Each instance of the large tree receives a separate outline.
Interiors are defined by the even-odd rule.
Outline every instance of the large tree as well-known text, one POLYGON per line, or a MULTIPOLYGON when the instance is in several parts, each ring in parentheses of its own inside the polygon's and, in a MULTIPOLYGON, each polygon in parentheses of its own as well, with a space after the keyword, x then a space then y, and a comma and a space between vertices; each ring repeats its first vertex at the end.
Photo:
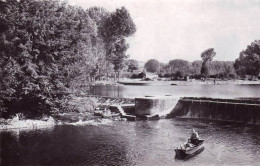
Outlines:
POLYGON ((24 0, 18 1, 11 0, 9 1, 0 1, 1 22, 0 41, 0 64, 1 68, 0 77, 2 78, 0 82, 1 86, 1 99, 9 109, 9 112, 20 110, 36 114, 39 111, 47 113, 61 101, 60 94, 64 93, 69 87, 76 76, 80 74, 81 66, 84 61, 85 65, 92 65, 86 59, 92 59, 88 56, 91 49, 90 36, 96 36, 95 28, 90 19, 82 9, 69 6, 67 4, 56 1, 28 1, 24 0))
POLYGON ((115 12, 111 13, 109 17, 108 17, 103 25, 101 33, 103 37, 106 44, 107 54, 107 59, 114 65, 114 69, 118 74, 118 78, 120 70, 124 67, 124 62, 128 56, 127 57, 126 52, 129 46, 126 41, 126 38, 134 34, 136 30, 136 27, 128 11, 125 7, 116 10, 115 12))
POLYGON ((95 64, 95 66, 90 73, 92 80, 105 76, 107 77, 113 73, 113 64, 112 66, 111 62, 107 61, 106 54, 107 53, 106 48, 106 44, 103 38, 102 34, 105 29, 104 30, 104 25, 110 14, 108 11, 103 8, 97 7, 93 7, 87 10, 87 11, 90 18, 95 22, 97 29, 98 32, 97 37, 92 38, 92 44, 94 45, 93 50, 93 51, 95 58, 95 62, 92 64, 95 64))
POLYGON ((201 53, 201 57, 203 62, 202 61, 201 73, 204 77, 208 77, 209 75, 208 62, 212 61, 214 56, 216 55, 216 51, 215 53, 214 48, 210 48, 206 50, 201 53))
POLYGON ((147 61, 144 66, 146 68, 147 72, 151 72, 154 73, 159 72, 160 68, 160 64, 158 60, 154 59, 151 59, 147 61))
MULTIPOLYGON (((0 1, 0 82, 0 114, 5 108, 8 113, 17 111, 35 113, 45 113, 65 106, 62 101, 72 90, 77 84, 85 81, 87 77, 92 76, 96 77, 99 74, 109 70, 103 67, 107 65, 107 47, 109 40, 105 41, 103 36, 104 24, 108 24, 108 18, 113 17, 107 12, 99 8, 95 8, 89 11, 86 11, 79 7, 70 6, 58 0, 44 0, 40 1, 36 0, 10 0, 6 1, 0 1)), ((126 50, 126 44, 124 38, 118 38, 117 42, 111 41, 117 51, 117 55, 122 56, 126 50)), ((128 36, 123 33, 124 36, 128 36)))
POLYGON ((255 76, 259 76, 260 70, 260 40, 257 40, 253 42, 252 41, 251 45, 248 45, 246 50, 243 50, 240 54, 239 58, 235 60, 234 67, 238 75, 239 75, 242 77, 244 77, 246 75, 255 76))

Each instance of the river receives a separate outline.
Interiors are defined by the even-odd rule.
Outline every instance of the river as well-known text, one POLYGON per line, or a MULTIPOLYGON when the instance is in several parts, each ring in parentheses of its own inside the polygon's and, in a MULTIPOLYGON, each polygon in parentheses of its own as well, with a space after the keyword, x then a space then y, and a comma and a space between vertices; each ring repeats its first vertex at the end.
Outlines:
POLYGON ((143 166, 160 165, 183 165, 187 166, 202 165, 249 165, 256 166, 260 165, 260 133, 259 126, 245 126, 237 124, 230 124, 217 122, 197 120, 179 119, 163 119, 156 121, 140 121, 134 122, 116 121, 100 125, 59 125, 51 128, 25 131, 4 131, 0 132, 1 144, 1 165, 84 165, 88 166, 95 165, 138 165, 143 166), (174 148, 186 141, 190 134, 192 128, 196 129, 202 138, 206 138, 212 136, 205 144, 205 149, 198 155, 186 160, 181 160, 175 159, 175 155, 174 148))
MULTIPOLYGON (((88 123, 85 125, 78 123, 67 125, 58 125, 50 128, 34 130, 27 130, 0 131, 0 165, 101 165, 138 165, 143 166, 160 165, 183 165, 187 166, 200 165, 249 165, 256 166, 260 165, 260 130, 259 126, 247 126, 239 124, 230 124, 222 122, 218 122, 186 119, 163 119, 156 121, 138 121, 134 122, 116 121, 106 124, 92 125, 88 123), (175 159, 175 153, 174 148, 185 142, 189 136, 192 128, 196 129, 203 139, 213 136, 205 143, 205 149, 198 155, 186 160, 181 160, 175 159)), ((163 86, 159 85, 149 86, 121 86, 95 86, 92 90, 98 95, 117 97, 129 97, 127 98, 141 97, 147 95, 172 95, 176 97, 182 97, 186 96, 193 97, 235 98, 240 97, 259 97, 260 91, 259 85, 208 85, 176 86, 163 86)))
POLYGON ((223 98, 227 98, 227 99, 243 97, 253 97, 260 98, 260 84, 252 84, 254 85, 246 84, 245 85, 233 84, 216 85, 208 84, 194 84, 192 85, 179 85, 175 86, 165 85, 138 86, 128 85, 121 85, 117 86, 107 85, 97 85, 92 88, 92 93, 96 95, 115 97, 124 97, 128 98, 143 97, 149 95, 171 95, 175 97, 202 97, 223 98))

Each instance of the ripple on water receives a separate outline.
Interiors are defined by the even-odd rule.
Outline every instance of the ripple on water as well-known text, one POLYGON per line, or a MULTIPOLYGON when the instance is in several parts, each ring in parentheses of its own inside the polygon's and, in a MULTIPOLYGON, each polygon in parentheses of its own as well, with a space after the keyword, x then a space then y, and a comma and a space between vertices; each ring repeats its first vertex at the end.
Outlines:
POLYGON ((16 134, 9 132, 1 132, 1 152, 2 164, 7 165, 25 164, 36 165, 44 165, 48 164, 55 165, 129 165, 167 165, 220 165, 224 163, 224 165, 256 165, 260 162, 259 155, 260 144, 259 143, 260 134, 256 127, 249 126, 233 125, 207 121, 175 119, 164 119, 159 121, 113 122, 109 125, 61 125, 45 130, 21 131, 16 134), (175 159, 175 155, 174 148, 185 142, 189 136, 192 128, 196 129, 202 138, 206 138, 212 136, 205 144, 206 150, 202 151, 199 155, 184 161, 175 159))

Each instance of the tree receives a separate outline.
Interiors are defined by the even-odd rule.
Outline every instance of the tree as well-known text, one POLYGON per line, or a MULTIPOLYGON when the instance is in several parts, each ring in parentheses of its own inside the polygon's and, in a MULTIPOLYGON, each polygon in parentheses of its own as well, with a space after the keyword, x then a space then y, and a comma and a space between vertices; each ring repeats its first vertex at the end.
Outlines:
POLYGON ((104 40, 106 44, 106 50, 107 60, 111 62, 114 66, 114 70, 118 73, 118 78, 120 70, 124 67, 124 63, 125 59, 129 56, 126 55, 126 51, 129 47, 125 39, 130 36, 134 34, 136 30, 136 27, 129 13, 126 8, 122 7, 121 9, 117 9, 115 12, 111 13, 109 17, 108 17, 103 25, 101 33, 104 40))
POLYGON ((208 63, 210 60, 211 62, 213 58, 216 54, 216 51, 215 53, 214 48, 210 48, 201 53, 201 57, 203 61, 202 64, 201 70, 201 74, 205 77, 208 77, 209 76, 208 63))
POLYGON ((154 73, 159 72, 160 64, 158 60, 154 59, 151 59, 147 61, 144 66, 146 68, 147 72, 151 72, 154 73))
POLYGON ((201 73, 202 61, 197 60, 193 62, 192 61, 191 68, 191 73, 194 74, 200 74, 201 73))
POLYGON ((181 79, 182 77, 183 79, 183 73, 180 71, 176 71, 176 72, 172 74, 172 77, 177 80, 181 79))
POLYGON ((171 73, 178 72, 176 71, 181 71, 182 73, 187 74, 189 71, 189 62, 185 60, 177 59, 169 61, 169 65, 171 70, 171 73))
POLYGON ((232 72, 231 65, 228 65, 224 64, 224 68, 223 75, 224 78, 229 78, 229 76, 231 73, 232 72))
POLYGON ((259 76, 260 70, 260 40, 257 40, 253 42, 252 41, 251 45, 248 45, 246 50, 243 50, 240 54, 239 58, 235 60, 234 67, 236 71, 236 73, 242 77, 243 77, 246 75, 255 76, 259 76))
POLYGON ((128 68, 127 70, 130 72, 133 72, 133 70, 138 70, 139 68, 138 61, 133 59, 130 59, 126 61, 126 64, 128 68))
POLYGON ((74 85, 78 83, 78 80, 85 80, 87 76, 93 74, 95 75, 101 72, 101 66, 105 66, 106 50, 105 44, 98 32, 101 23, 95 19, 89 18, 89 13, 81 8, 67 5, 66 3, 55 0, 46 1, 30 0, 31 1, 23 0, 10 0, 6 1, 0 1, 0 75, 0 111, 6 109, 5 113, 10 114, 18 111, 34 115, 59 110, 66 106, 62 101, 68 96, 67 93, 72 92, 74 85))

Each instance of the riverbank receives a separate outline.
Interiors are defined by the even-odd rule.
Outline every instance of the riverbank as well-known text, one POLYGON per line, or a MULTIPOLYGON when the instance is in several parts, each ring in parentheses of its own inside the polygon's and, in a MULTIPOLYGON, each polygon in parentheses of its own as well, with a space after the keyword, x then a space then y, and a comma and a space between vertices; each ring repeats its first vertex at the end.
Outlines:
POLYGON ((53 117, 46 117, 39 120, 40 119, 20 119, 18 113, 16 116, 11 119, 5 119, 1 118, 0 121, 0 131, 3 130, 23 129, 35 129, 49 127, 54 126, 56 123, 53 117))
POLYGON ((187 81, 181 80, 168 80, 165 78, 156 78, 149 81, 142 79, 134 79, 126 78, 122 78, 116 81, 106 81, 106 80, 91 82, 90 84, 91 86, 98 85, 115 85, 113 86, 122 85, 144 85, 142 86, 149 85, 180 85, 184 86, 193 85, 205 85, 203 84, 221 85, 260 85, 260 80, 257 81, 241 80, 236 79, 232 80, 215 80, 215 81, 212 79, 203 81, 199 80, 192 80, 192 79, 187 81))
POLYGON ((97 96, 86 96, 76 97, 69 101, 70 109, 65 111, 60 112, 49 116, 45 116, 40 118, 31 119, 27 119, 20 113, 11 118, 7 119, 0 118, 0 131, 2 130, 7 131, 5 130, 21 129, 30 130, 42 128, 51 127, 55 125, 90 125, 107 124, 113 121, 126 120, 122 118, 118 115, 119 116, 115 116, 109 109, 105 109, 103 113, 107 116, 99 116, 95 115, 95 111, 100 110, 101 106, 103 109, 104 107, 108 108, 111 105, 134 104, 134 99, 120 98, 103 97, 97 96))
POLYGON ((178 86, 179 85, 183 86, 202 85, 260 85, 260 81, 256 81, 240 80, 215 80, 217 81, 211 80, 202 81, 200 80, 193 80, 185 81, 181 80, 169 81, 162 78, 162 79, 157 80, 157 79, 150 81, 145 81, 141 79, 123 79, 119 81, 119 84, 128 85, 163 85, 167 86, 172 85, 178 86))

